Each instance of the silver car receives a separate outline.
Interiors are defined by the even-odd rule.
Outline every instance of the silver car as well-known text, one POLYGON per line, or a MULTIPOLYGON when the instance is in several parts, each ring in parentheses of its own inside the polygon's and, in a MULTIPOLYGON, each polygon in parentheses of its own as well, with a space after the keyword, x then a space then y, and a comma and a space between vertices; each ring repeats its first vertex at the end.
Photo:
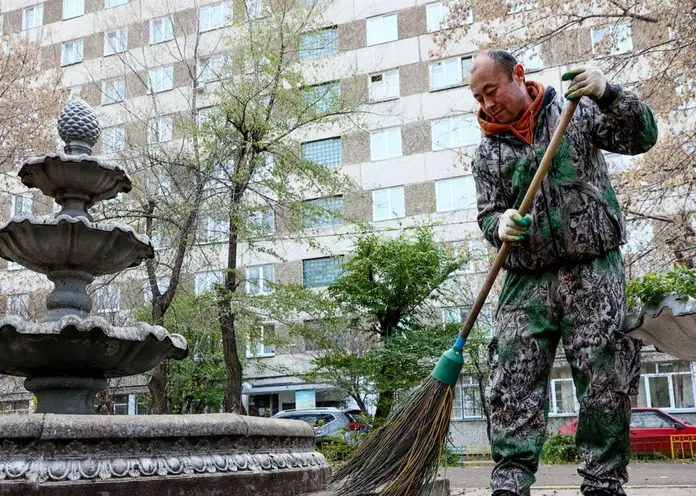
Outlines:
POLYGON ((346 410, 335 408, 325 407, 327 408, 301 409, 293 409, 285 410, 273 415, 273 418, 284 418, 304 421, 310 424, 314 428, 316 439, 316 443, 320 444, 327 436, 341 434, 350 434, 356 432, 366 432, 370 427, 369 425, 356 419, 356 416, 362 413, 358 410, 346 410))

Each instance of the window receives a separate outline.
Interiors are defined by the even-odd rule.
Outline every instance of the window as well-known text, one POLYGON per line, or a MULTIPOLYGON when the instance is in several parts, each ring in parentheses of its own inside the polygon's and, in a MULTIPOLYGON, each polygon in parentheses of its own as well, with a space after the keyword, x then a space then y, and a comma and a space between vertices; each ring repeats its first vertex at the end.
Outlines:
POLYGON ((207 271, 197 272, 195 276, 195 295, 201 295, 212 290, 216 284, 221 284, 224 282, 223 277, 223 271, 219 270, 215 271, 207 271))
MULTIPOLYGON (((456 0, 442 0, 427 5, 426 15, 427 17, 427 26, 428 32, 433 32, 441 30, 439 29, 449 27, 448 19, 453 6, 455 6, 457 2, 456 0)), ((469 24, 473 23, 473 9, 469 7, 468 15, 466 21, 469 24)))
POLYGON ((200 244, 227 241, 229 234, 229 223, 228 219, 219 219, 209 215, 205 215, 200 218, 198 228, 198 240, 200 244))
POLYGON ((198 64, 197 76, 199 83, 206 83, 220 80, 222 76, 227 61, 224 54, 216 54, 205 60, 200 60, 198 64))
POLYGON ((29 308, 30 296, 27 292, 23 294, 13 294, 7 296, 7 314, 19 316, 23 318, 29 318, 29 308))
POLYGON ((35 28, 41 26, 43 23, 43 3, 29 7, 23 9, 22 29, 27 30, 35 28))
POLYGON ((103 129, 101 138, 102 140, 102 153, 109 154, 117 153, 123 151, 125 147, 125 125, 116 125, 118 126, 107 127, 103 129))
POLYGON ((475 145, 479 142, 481 135, 480 128, 475 114, 465 114, 457 116, 436 120, 431 122, 432 145, 432 151, 437 151, 475 145))
POLYGON ((117 78, 113 79, 102 81, 102 95, 101 104, 106 105, 123 101, 125 98, 125 80, 122 78, 117 78))
POLYGON ((4 35, 4 15, 2 14, 0 14, 0 36, 4 35))
POLYGON ((667 364, 662 363, 646 365, 646 373, 642 373, 637 401, 638 406, 671 409, 691 409, 696 407, 696 399, 694 395, 694 380, 689 362, 675 362, 667 364))
POLYGON ((150 69, 149 73, 150 93, 157 93, 167 91, 173 89, 174 80, 173 79, 173 66, 168 66, 150 69))
POLYGON ((22 193, 13 195, 12 200, 12 216, 15 217, 28 216, 32 214, 33 196, 31 192, 26 192, 22 193))
POLYGON ((341 276, 342 268, 344 261, 343 256, 336 256, 313 259, 309 259, 303 260, 303 286, 306 288, 315 288, 326 287, 332 284, 341 276))
POLYGON ((371 160, 374 161, 398 157, 402 156, 402 140, 400 127, 386 129, 372 132, 370 136, 371 160))
POLYGON ((565 378, 561 379, 551 379, 551 404, 550 413, 558 415, 571 415, 576 414, 579 410, 579 405, 576 398, 576 391, 572 378, 565 378))
POLYGON ((84 6, 85 8, 84 0, 63 0, 63 20, 64 20, 84 15, 84 6))
POLYGON ((405 217, 405 212, 404 187, 395 187, 373 191, 372 195, 373 199, 373 221, 379 221, 397 219, 405 217))
POLYGON ((63 43, 62 47, 61 56, 61 65, 64 66, 70 65, 82 62, 83 58, 83 40, 79 39, 68 42, 63 43))
POLYGON ((323 227, 335 225, 339 224, 341 220, 341 216, 343 212, 343 196, 334 196, 332 197, 322 198, 310 200, 306 202, 311 208, 308 214, 309 218, 305 220, 305 227, 310 228, 323 227))
POLYGON ((430 87, 432 91, 449 88, 462 85, 468 82, 472 63, 472 58, 469 56, 465 57, 456 57, 443 60, 430 64, 430 87))
POLYGON ((173 39, 173 25, 171 16, 169 16, 156 19, 150 20, 149 41, 151 45, 171 40, 173 39))
POLYGON ((128 32, 126 28, 123 28, 106 32, 104 33, 104 55, 106 56, 124 52, 127 50, 128 44, 128 32))
MULTIPOLYGON (((465 323, 471 309, 470 305, 467 307, 446 307, 442 309, 443 315, 443 323, 446 325, 459 325, 465 323)), ((474 327, 479 329, 487 336, 492 336, 493 324, 493 319, 492 304, 485 304, 482 308, 474 327)))
POLYGON ((255 19, 261 17, 263 13, 263 0, 245 0, 246 13, 247 19, 255 19))
POLYGON ((316 58, 338 53, 338 31, 337 27, 332 27, 303 35, 300 40, 299 53, 300 60, 304 60, 316 58))
POLYGON ((674 428, 674 422, 669 419, 658 412, 652 411, 636 411, 631 414, 630 428, 674 428))
POLYGON ((97 288, 94 292, 93 297, 95 305, 98 309, 98 312, 104 314, 112 314, 120 311, 121 297, 120 285, 112 283, 97 288))
POLYGON ((537 0, 505 0, 505 3, 507 3, 509 8, 509 14, 514 14, 526 11, 534 10, 537 5, 537 0))
POLYGON ((273 235, 275 232, 275 212, 272 206, 268 205, 264 205, 261 210, 257 210, 251 213, 250 218, 250 231, 257 236, 265 237, 273 235))
POLYGON ((232 18, 232 6, 231 2, 224 2, 218 4, 201 7, 199 10, 199 31, 202 32, 208 31, 220 28, 229 24, 232 18))
POLYGON ((452 418, 456 420, 469 419, 483 418, 483 411, 481 403, 481 399, 480 389, 478 384, 472 376, 460 376, 455 387, 455 393, 452 414, 452 418))
POLYGON ((438 212, 443 212, 457 210, 475 209, 477 205, 476 198, 476 186, 472 175, 436 181, 436 203, 438 212))
POLYGON ((275 355, 275 344, 269 343, 275 335, 275 326, 271 324, 266 324, 259 327, 258 336, 249 336, 247 344, 247 350, 246 354, 247 358, 270 357, 275 355))
POLYGON ((73 86, 69 88, 68 89, 68 101, 76 98, 80 98, 82 87, 78 85, 79 86, 73 86))
POLYGON ((525 73, 529 73, 539 71, 545 67, 541 55, 541 45, 537 45, 532 47, 528 48, 517 55, 518 62, 522 64, 525 69, 525 73))
POLYGON ((197 116, 197 125, 200 127, 205 125, 212 126, 213 124, 213 117, 215 113, 215 107, 206 107, 198 109, 197 116))
POLYGON ((367 36, 367 46, 393 41, 398 39, 397 18, 397 14, 394 13, 368 18, 366 22, 367 36))
POLYGON ((489 261, 488 242, 482 239, 471 239, 462 243, 464 249, 465 248, 468 261, 460 270, 460 273, 469 274, 485 272, 489 266, 489 261))
POLYGON ((105 0, 105 8, 110 8, 115 7, 120 5, 124 5, 128 3, 128 0, 105 0))
POLYGON ((602 151, 604 158, 607 163, 608 169, 611 175, 612 174, 628 170, 631 167, 634 157, 631 156, 602 151))
POLYGON ((246 293, 251 295, 264 294, 268 294, 272 292, 272 286, 275 281, 275 266, 271 264, 267 265, 248 267, 246 270, 246 293))
POLYGON ((370 102, 376 102, 398 98, 400 94, 399 79, 399 74, 398 69, 387 72, 376 74, 370 76, 369 93, 369 98, 370 102))
POLYGON ((633 49, 630 27, 627 23, 610 24, 600 28, 593 28, 591 31, 591 36, 593 53, 598 56, 607 55, 617 55, 629 52, 633 49))
POLYGON ((328 112, 338 106, 340 99, 340 84, 333 82, 319 85, 310 86, 303 89, 303 99, 306 106, 319 113, 328 112))
POLYGON ((331 166, 337 166, 341 164, 342 160, 342 146, 341 137, 307 142, 302 144, 302 153, 303 159, 322 165, 331 166))
MULTIPOLYGON (((170 284, 170 277, 157 277, 156 280, 157 288, 162 295, 168 288, 170 284)), ((144 296, 146 301, 152 301, 152 292, 151 287, 149 281, 145 281, 144 286, 144 296)))
POLYGON ((172 116, 161 116, 163 117, 154 118, 149 120, 148 133, 148 141, 151 143, 158 143, 167 142, 172 140, 172 135, 173 121, 172 116))

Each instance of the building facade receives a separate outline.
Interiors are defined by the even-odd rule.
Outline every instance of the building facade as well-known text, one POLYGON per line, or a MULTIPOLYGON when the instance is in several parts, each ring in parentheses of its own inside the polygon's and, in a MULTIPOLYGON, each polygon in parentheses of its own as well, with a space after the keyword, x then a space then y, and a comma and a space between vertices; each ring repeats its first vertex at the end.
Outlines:
MULTIPOLYGON (((469 34, 442 52, 432 38, 449 12, 446 2, 422 0, 336 0, 325 3, 325 24, 321 30, 309 32, 300 48, 299 59, 309 67, 320 61, 322 69, 311 72, 314 84, 339 80, 348 73, 359 78, 366 114, 360 128, 341 135, 326 129, 307 136, 301 150, 311 160, 339 168, 361 188, 361 194, 312 200, 373 224, 379 232, 395 232, 429 222, 441 242, 464 245, 476 258, 463 272, 475 289, 492 256, 476 224, 476 191, 470 168, 470 158, 481 136, 476 116, 477 105, 468 87, 468 75, 487 19, 471 9, 469 34)), ((82 97, 98 111, 103 129, 99 153, 117 154, 135 140, 166 144, 181 138, 181 120, 192 101, 201 110, 215 103, 207 88, 215 84, 215 73, 222 61, 222 38, 262 6, 261 1, 229 2, 179 0, 156 2, 126 0, 4 0, 2 7, 4 33, 40 40, 42 71, 61 70, 66 93, 82 97)), ((281 410, 304 406, 349 406, 345 394, 326 384, 308 384, 299 378, 312 367, 312 345, 295 338, 281 348, 259 341, 247 347, 243 396, 250 413, 267 417, 281 410)), ((350 227, 323 218, 308 234, 316 243, 296 241, 277 232, 272 242, 282 250, 283 261, 261 250, 240 250, 239 264, 244 267, 247 293, 265 293, 267 281, 321 288, 332 283, 332 268, 351 250, 350 227)), ((570 64, 584 63, 611 28, 616 53, 640 51, 643 33, 622 25, 613 27, 583 27, 557 41, 517 52, 531 78, 561 89, 560 76, 570 64)), ((646 349, 640 395, 635 400, 637 405, 661 407, 686 419, 696 417, 696 366, 646 349)), ((183 288, 200 295, 221 279, 226 262, 225 233, 212 216, 202 218, 199 229, 200 250, 193 252, 186 266, 183 288)), ((0 311, 38 317, 49 281, 5 260, 0 261, 0 311)), ((452 427, 454 446, 463 447, 488 444, 476 380, 463 375, 457 388, 452 427)), ((142 272, 132 271, 94 291, 98 311, 118 321, 127 319, 130 310, 146 302, 146 283, 142 272)), ((15 175, 5 176, 0 201, 0 218, 32 213, 46 216, 56 207, 39 193, 27 193, 15 175)), ((552 429, 570 420, 578 409, 569 367, 559 358, 550 381, 552 429)), ((139 412, 137 397, 147 391, 145 377, 117 387, 114 412, 131 414, 139 412)), ((32 398, 13 380, 8 379, 2 401, 5 410, 30 410, 32 398)), ((626 251, 645 250, 652 234, 646 226, 632 233, 626 251)), ((443 321, 458 320, 467 313, 458 307, 442 308, 443 321)), ((268 322, 258 334, 288 332, 280 324, 268 322)), ((625 158, 607 155, 616 171, 625 166, 625 158)), ((263 220, 275 233, 275 218, 272 210, 263 220)), ((166 240, 154 240, 157 250, 168 250, 166 240)), ((169 277, 163 272, 159 281, 165 288, 169 277)), ((628 75, 621 83, 634 84, 628 75)), ((519 19, 524 10, 509 17, 519 19)))

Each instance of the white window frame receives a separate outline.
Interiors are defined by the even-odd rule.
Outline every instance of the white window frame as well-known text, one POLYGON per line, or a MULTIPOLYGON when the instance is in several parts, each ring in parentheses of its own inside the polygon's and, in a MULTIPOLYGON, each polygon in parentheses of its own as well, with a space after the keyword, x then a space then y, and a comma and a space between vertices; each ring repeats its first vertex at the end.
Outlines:
POLYGON ((264 14, 264 0, 245 0, 245 14, 247 19, 256 19, 261 18, 264 14))
POLYGON ((401 127, 396 127, 387 128, 370 132, 370 141, 371 161, 378 161, 401 157, 403 153, 402 142, 401 127))
POLYGON ((468 55, 452 57, 433 62, 429 66, 430 91, 439 91, 462 86, 468 84, 471 66, 473 62, 472 56, 468 55), (442 84, 435 85, 435 74, 438 71, 442 71, 444 79, 442 84), (467 65, 468 72, 464 74, 464 65, 467 65))
POLYGON ((628 53, 633 51, 633 44, 631 27, 628 23, 622 22, 617 24, 610 24, 591 29, 591 39, 592 51, 595 57, 599 57, 614 56, 628 53), (598 53, 598 47, 601 42, 607 34, 610 35, 612 39, 612 49, 609 54, 603 53, 598 53), (626 39, 617 40, 617 31, 625 29, 626 39), (595 35, 606 31, 609 30, 609 33, 603 35, 602 38, 596 40, 595 35), (622 49, 624 43, 627 46, 622 49))
POLYGON ((556 378, 550 380, 550 406, 549 415, 556 417, 573 417, 578 415, 580 405, 577 400, 577 393, 573 378, 556 378), (556 388, 556 383, 563 383, 565 382, 570 382, 572 386, 572 390, 574 410, 573 412, 559 412, 559 407, 557 399, 556 388))
POLYGON ((693 399, 696 406, 696 365, 692 364, 691 370, 686 370, 682 372, 659 372, 659 368, 660 362, 655 364, 656 373, 642 373, 640 378, 644 386, 646 407, 653 408, 659 408, 668 412, 687 412, 696 411, 696 407, 680 408, 675 408, 676 402, 674 392, 674 386, 673 375, 691 376, 693 399), (670 407, 657 406, 653 407, 651 397, 650 378, 667 378, 669 391, 670 403, 670 407))
POLYGON ((372 199, 373 221, 377 222, 380 221, 393 220, 403 218, 406 216, 405 196, 404 186, 399 186, 397 187, 385 188, 372 191, 372 199), (387 205, 387 210, 388 214, 386 216, 378 215, 376 195, 386 193, 387 205), (396 210, 394 205, 395 201, 393 195, 396 191, 400 192, 400 199, 403 200, 400 209, 396 210))
POLYGON ((125 79, 120 77, 104 80, 102 82, 102 89, 101 104, 102 106, 125 101, 125 79))
POLYGON ((260 237, 265 237, 274 235, 276 230, 275 221, 275 211, 271 205, 265 205, 263 211, 257 210, 251 212, 249 221, 252 225, 252 229, 256 229, 260 237), (271 221, 267 224, 263 223, 267 220, 271 221), (267 226, 267 230, 263 228, 267 226))
POLYGON ((300 45, 298 54, 300 61, 315 59, 324 57, 338 53, 339 49, 338 34, 338 30, 337 26, 330 26, 315 31, 303 34, 300 39, 300 45), (316 46, 304 46, 308 40, 312 40, 310 44, 315 45, 317 44, 317 37, 322 38, 322 43, 325 36, 326 38, 326 33, 330 33, 332 35, 331 46, 327 44, 318 48, 316 46))
POLYGON ((83 16, 85 12, 85 0, 63 0, 62 19, 64 20, 71 19, 76 17, 83 16))
POLYGON ((197 78, 198 82, 203 84, 218 81, 222 78, 224 69, 227 62, 227 56, 224 54, 213 54, 204 61, 199 59, 197 65, 197 78))
POLYGON ((149 93, 152 94, 160 93, 172 90, 174 87, 174 65, 167 65, 169 66, 164 66, 153 68, 149 70, 149 93))
POLYGON ((369 101, 373 103, 397 99, 400 97, 400 91, 399 72, 398 68, 378 73, 369 75, 369 91, 369 101))
POLYGON ((174 36, 173 29, 173 21, 171 16, 166 16, 150 20, 149 25, 149 44, 153 45, 173 40, 174 36))
POLYGON ((454 402, 452 410, 452 420, 477 420, 483 418, 483 405, 480 405, 480 398, 479 385, 472 376, 460 375, 455 386, 455 393, 454 402), (482 411, 480 415, 465 415, 464 412, 464 390, 471 390, 475 388, 477 401, 482 411))
POLYGON ((253 343, 256 349, 253 349, 251 339, 248 337, 247 341, 246 358, 266 358, 275 356, 276 352, 275 349, 275 345, 269 345, 265 344, 266 330, 273 328, 273 333, 275 333, 275 325, 271 324, 262 324, 259 329, 259 334, 258 341, 253 343))
POLYGON ((232 20, 232 2, 222 2, 204 6, 199 8, 199 32, 201 33, 215 30, 226 26, 230 24, 232 20))
POLYGON ((544 68, 544 64, 541 51, 541 43, 524 50, 516 57, 519 63, 523 65, 526 73, 532 73, 542 71, 544 68))
POLYGON ((476 114, 463 114, 461 115, 448 117, 431 121, 431 133, 432 151, 440 151, 472 146, 477 145, 481 138, 480 126, 476 114), (475 134, 473 130, 477 131, 475 134))
POLYGON ((102 151, 103 154, 115 154, 121 152, 125 149, 125 127, 122 123, 121 125, 117 125, 103 128, 101 135, 102 151), (113 132, 119 134, 118 139, 119 146, 115 148, 109 147, 107 150, 107 144, 111 144, 107 139, 107 135, 113 132))
POLYGON ((22 30, 24 31, 37 28, 43 25, 43 16, 44 4, 40 3, 32 6, 27 7, 23 9, 22 22, 22 30))
POLYGON ((371 46, 398 40, 398 23, 397 12, 390 12, 392 13, 366 18, 367 46, 371 46))
MULTIPOLYGON (((170 276, 165 276, 161 277, 156 277, 156 283, 158 288, 161 294, 162 294, 166 291, 170 284, 171 280, 170 276)), ((143 284, 144 299, 148 302, 152 301, 152 293, 150 284, 149 280, 145 280, 143 284)))
POLYGON ((128 49, 128 29, 125 27, 113 30, 104 32, 104 56, 107 56, 126 52, 128 49), (112 38, 117 41, 118 45, 111 42, 112 38))
POLYGON ((67 89, 68 97, 68 101, 69 101, 75 98, 79 98, 81 94, 82 89, 82 85, 77 85, 75 86, 70 87, 67 89))
POLYGON ((104 7, 106 9, 112 8, 117 6, 124 5, 128 3, 128 0, 105 0, 104 7))
POLYGON ((462 176, 436 180, 436 212, 446 212, 464 210, 472 210, 477 208, 475 183, 472 175, 462 176), (471 190, 473 184, 473 201, 467 202, 461 199, 468 197, 471 190), (461 187, 461 193, 455 189, 461 187))
POLYGON ((33 195, 31 191, 25 191, 25 192, 13 194, 11 201, 11 207, 12 217, 28 216, 32 214, 33 204, 33 195), (16 203, 18 198, 23 198, 20 204, 16 203), (19 208, 22 211, 18 211, 19 208))
POLYGON ((229 232, 229 220, 224 218, 222 219, 218 219, 211 215, 203 215, 199 217, 198 232, 198 244, 212 244, 224 242, 228 240, 229 232))
POLYGON ((533 10, 537 8, 537 0, 517 1, 519 0, 506 0, 505 4, 506 3, 510 6, 508 14, 511 15, 519 13, 533 10))
POLYGON ((170 114, 165 116, 161 116, 149 119, 148 124, 148 142, 152 144, 157 143, 162 143, 171 141, 173 137, 173 118, 170 114))
POLYGON ((275 282, 275 264, 264 264, 262 265, 258 265, 250 266, 246 268, 245 290, 246 294, 255 295, 265 295, 273 293, 272 287, 267 287, 269 282, 272 286, 275 282), (258 270, 258 277, 253 279, 250 274, 250 270, 258 270), (252 292, 252 286, 259 288, 254 292, 252 292))
POLYGON ((223 270, 206 270, 204 271, 200 271, 195 274, 194 290, 195 294, 199 296, 211 290, 217 284, 224 284, 224 274, 223 270), (201 287, 205 285, 205 289, 201 287))
MULTIPOLYGON (((434 32, 442 30, 443 28, 447 29, 448 25, 443 26, 443 22, 449 17, 453 6, 457 4, 459 0, 447 0, 439 1, 438 1, 427 4, 426 9, 427 28, 428 32, 434 32)), ((465 24, 472 24, 474 21, 473 8, 470 6, 465 24)))
POLYGON ((77 64, 83 62, 84 48, 84 38, 72 40, 63 43, 61 47, 61 66, 63 67, 77 64))

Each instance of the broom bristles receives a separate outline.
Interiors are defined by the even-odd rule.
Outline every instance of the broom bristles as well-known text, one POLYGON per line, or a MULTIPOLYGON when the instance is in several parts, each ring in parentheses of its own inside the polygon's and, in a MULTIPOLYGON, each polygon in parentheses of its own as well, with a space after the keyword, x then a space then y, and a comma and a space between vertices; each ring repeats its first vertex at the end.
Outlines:
POLYGON ((435 481, 442 451, 449 427, 454 395, 454 388, 429 376, 403 405, 397 408, 380 427, 370 434, 347 463, 335 472, 332 478, 333 490, 337 496, 368 496, 384 485, 379 496, 404 496, 419 495, 424 484, 435 481))

